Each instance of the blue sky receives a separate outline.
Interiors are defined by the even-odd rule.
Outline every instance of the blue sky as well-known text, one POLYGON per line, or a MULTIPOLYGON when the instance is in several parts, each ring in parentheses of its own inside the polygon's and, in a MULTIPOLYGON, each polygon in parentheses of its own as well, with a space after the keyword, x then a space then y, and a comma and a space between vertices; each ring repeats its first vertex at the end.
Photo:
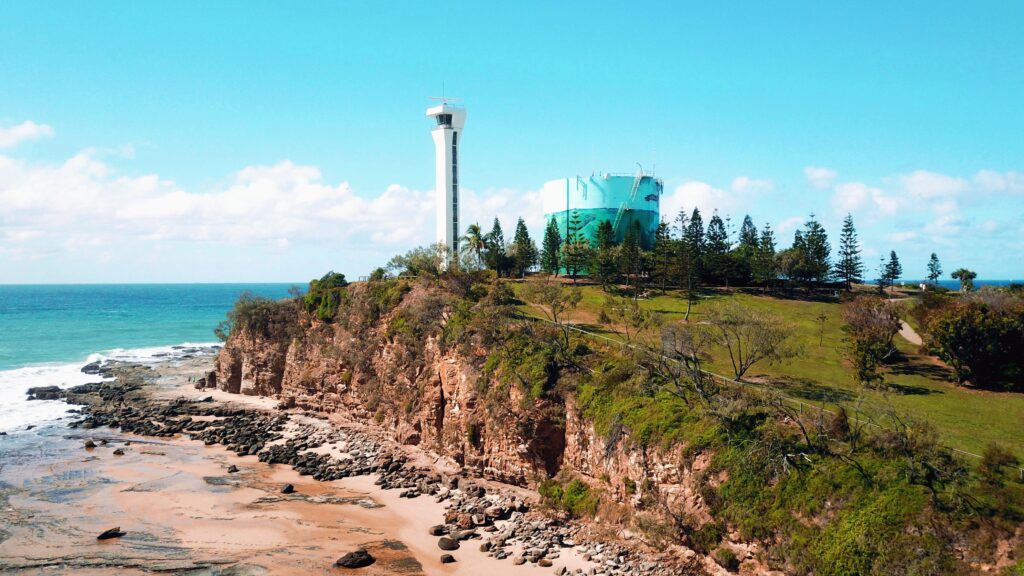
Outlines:
POLYGON ((542 220, 537 192, 545 180, 595 171, 634 171, 638 162, 665 180, 664 212, 694 207, 773 224, 788 243, 795 225, 814 211, 834 236, 846 211, 853 212, 869 262, 893 249, 902 257, 906 278, 922 277, 929 252, 937 251, 947 270, 968 265, 983 278, 1023 278, 1019 256, 1024 248, 1024 72, 1024 4, 1018 3, 739 3, 417 3, 305 3, 296 9, 273 3, 125 2, 13 2, 0 3, 0 282, 213 281, 302 281, 332 268, 358 277, 393 254, 433 240, 433 150, 424 109, 440 91, 463 98, 469 113, 461 154, 461 181, 468 195, 461 220, 486 223, 499 214, 508 232, 521 214, 537 234, 542 220))

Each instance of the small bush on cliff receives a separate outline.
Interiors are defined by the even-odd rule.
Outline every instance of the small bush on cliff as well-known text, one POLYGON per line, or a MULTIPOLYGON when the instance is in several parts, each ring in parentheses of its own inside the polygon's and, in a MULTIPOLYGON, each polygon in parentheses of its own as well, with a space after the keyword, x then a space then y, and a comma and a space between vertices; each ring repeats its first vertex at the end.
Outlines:
POLYGON ((564 486, 555 479, 549 479, 538 485, 538 491, 545 504, 555 509, 562 510, 576 517, 592 516, 596 511, 600 500, 597 494, 591 490, 587 484, 577 479, 573 480, 564 486))
POLYGON ((318 280, 314 279, 310 282, 309 288, 304 298, 306 310, 322 321, 329 322, 333 320, 338 308, 345 296, 345 288, 349 285, 344 275, 331 271, 318 280))
POLYGON ((268 298, 254 295, 247 291, 243 293, 236 302, 232 310, 228 312, 227 319, 221 322, 214 331, 219 339, 224 340, 237 331, 243 332, 255 337, 276 340, 288 340, 297 335, 299 328, 297 321, 295 300, 282 300, 278 301, 268 298))

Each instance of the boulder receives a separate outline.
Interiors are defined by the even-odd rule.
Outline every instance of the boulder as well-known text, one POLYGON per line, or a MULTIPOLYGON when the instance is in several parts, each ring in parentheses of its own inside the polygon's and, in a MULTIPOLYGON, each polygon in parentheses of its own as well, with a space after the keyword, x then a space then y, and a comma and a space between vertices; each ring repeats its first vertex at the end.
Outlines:
POLYGON ((41 387, 32 387, 27 390, 28 398, 30 400, 54 400, 62 398, 64 394, 61 388, 57 386, 45 386, 41 387))
POLYGON ((101 365, 101 361, 96 361, 86 365, 81 368, 81 372, 87 374, 95 375, 100 373, 101 365))
POLYGON ((118 538, 126 534, 126 532, 121 531, 119 527, 115 527, 107 530, 103 532, 97 536, 97 540, 105 540, 109 539, 118 538))
POLYGON ((376 559, 365 549, 360 548, 346 554, 335 562, 335 567, 351 569, 366 567, 374 563, 376 559))
POLYGON ((459 542, 453 538, 445 537, 441 537, 438 541, 438 545, 440 549, 447 551, 451 551, 459 549, 459 542))

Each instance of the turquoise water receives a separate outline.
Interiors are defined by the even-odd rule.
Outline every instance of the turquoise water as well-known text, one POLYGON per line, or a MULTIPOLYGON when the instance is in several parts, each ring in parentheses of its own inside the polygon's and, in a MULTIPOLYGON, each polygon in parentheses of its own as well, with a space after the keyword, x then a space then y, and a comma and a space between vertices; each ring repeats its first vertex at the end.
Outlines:
POLYGON ((125 285, 0 285, 0 370, 44 363, 83 361, 92 353, 116 349, 129 349, 179 344, 184 342, 203 343, 216 341, 213 330, 243 291, 278 298, 286 296, 290 284, 129 284, 125 285))
POLYGON ((276 298, 286 297, 290 284, 209 284, 189 285, 0 285, 0 432, 15 434, 25 433, 35 426, 56 424, 67 418, 68 406, 60 401, 28 401, 26 391, 29 387, 56 385, 64 388, 98 380, 97 376, 81 373, 82 365, 95 360, 118 359, 145 363, 215 353, 213 330, 244 291, 276 298))

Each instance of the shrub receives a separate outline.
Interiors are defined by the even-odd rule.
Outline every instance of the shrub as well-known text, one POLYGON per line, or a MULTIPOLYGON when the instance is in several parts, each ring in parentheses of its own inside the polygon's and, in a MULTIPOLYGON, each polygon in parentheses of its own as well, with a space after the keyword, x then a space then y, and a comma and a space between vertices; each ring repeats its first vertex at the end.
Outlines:
POLYGON ((734 572, 738 570, 740 565, 740 561, 732 550, 727 548, 722 547, 717 549, 713 555, 716 562, 721 566, 730 572, 734 572))
POLYGON ((1011 453, 1001 446, 994 444, 989 444, 985 449, 983 453, 982 458, 978 464, 978 471, 983 481, 991 486, 997 486, 1002 484, 1005 476, 1004 467, 1015 466, 1018 464, 1017 458, 1011 453))
POLYGON ((593 492, 587 484, 578 479, 571 480, 568 485, 564 486, 554 479, 547 479, 538 486, 538 491, 546 505, 556 509, 564 511, 575 517, 592 516, 596 511, 600 500, 597 494, 593 492))
POLYGON ((623 482, 624 486, 624 490, 627 495, 631 495, 635 494, 637 490, 637 486, 635 481, 628 477, 626 477, 623 482))
POLYGON ((690 543, 692 548, 696 551, 702 554, 707 554, 712 550, 716 548, 723 538, 723 530, 721 525, 712 522, 706 524, 699 529, 690 533, 690 543))
POLYGON ((893 340, 900 327, 900 320, 895 308, 889 302, 877 297, 862 296, 843 304, 842 314, 847 326, 843 327, 850 337, 850 356, 860 382, 866 385, 874 385, 881 380, 878 370, 879 365, 895 350, 893 340))
POLYGON ((298 334, 299 329, 294 300, 284 300, 278 301, 244 292, 236 302, 232 310, 228 312, 227 319, 219 324, 214 331, 219 339, 225 340, 237 330, 257 337, 275 340, 289 340, 298 334))
POLYGON ((968 301, 942 309, 931 318, 927 326, 928 333, 940 356, 954 369, 957 379, 961 383, 970 381, 978 387, 995 386, 1011 389, 1024 389, 1024 305, 1019 300, 1011 304, 1003 303, 999 309, 983 301, 968 301))
POLYGON ((304 298, 306 310, 322 321, 329 322, 333 320, 339 306, 343 300, 348 283, 344 275, 330 271, 318 280, 314 279, 310 282, 309 288, 304 298))

